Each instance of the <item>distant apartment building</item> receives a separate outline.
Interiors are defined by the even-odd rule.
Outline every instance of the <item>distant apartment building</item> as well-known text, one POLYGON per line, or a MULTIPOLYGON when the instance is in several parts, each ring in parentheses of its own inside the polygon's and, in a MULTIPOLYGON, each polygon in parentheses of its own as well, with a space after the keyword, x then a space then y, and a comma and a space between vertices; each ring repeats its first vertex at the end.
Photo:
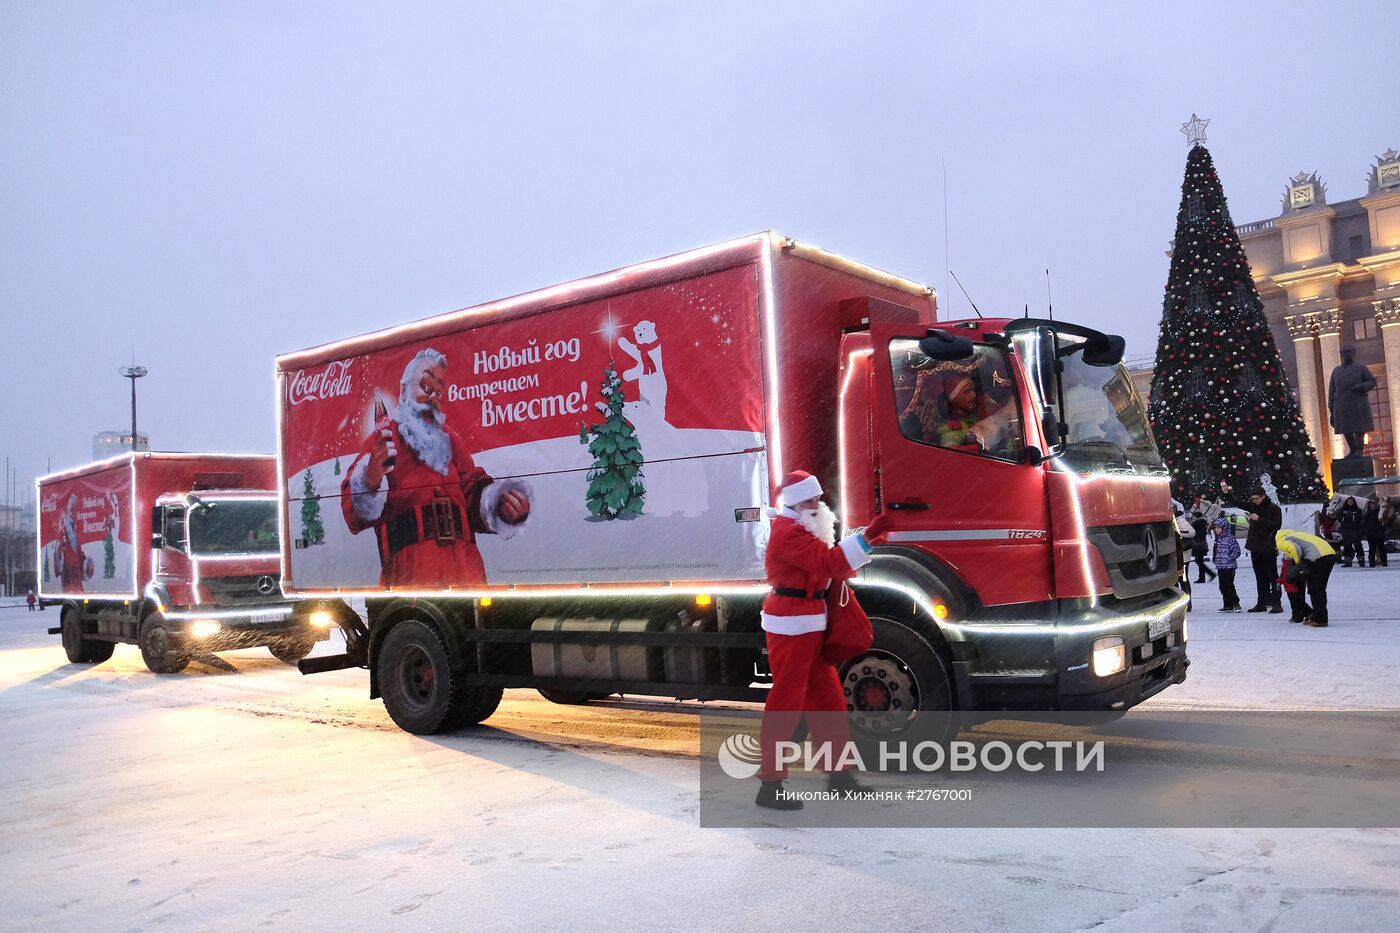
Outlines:
MULTIPOLYGON (((131 432, 113 431, 103 431, 93 436, 93 459, 100 460, 115 456, 132 450, 131 432)), ((136 439, 136 450, 142 451, 149 450, 149 440, 146 434, 138 432, 136 439)))

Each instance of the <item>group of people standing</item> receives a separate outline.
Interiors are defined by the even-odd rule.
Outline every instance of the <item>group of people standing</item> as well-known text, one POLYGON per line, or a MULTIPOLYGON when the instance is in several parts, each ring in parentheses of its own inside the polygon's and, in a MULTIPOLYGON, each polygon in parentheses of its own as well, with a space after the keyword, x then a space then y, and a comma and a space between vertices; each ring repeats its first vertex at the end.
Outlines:
POLYGON ((1327 589, 1333 567, 1340 561, 1343 567, 1366 566, 1359 543, 1364 538, 1370 545, 1370 566, 1387 566, 1384 543, 1385 531, 1395 514, 1389 503, 1371 496, 1364 509, 1350 496, 1335 514, 1342 533, 1341 558, 1331 543, 1318 535, 1282 528, 1282 511, 1261 486, 1254 487, 1245 499, 1236 498, 1232 489, 1223 482, 1219 499, 1196 496, 1189 513, 1177 515, 1177 526, 1191 550, 1192 559, 1198 570, 1195 583, 1217 578, 1223 602, 1220 612, 1282 613, 1283 595, 1289 598, 1292 622, 1320 628, 1328 625, 1327 589), (1244 551, 1248 551, 1256 583, 1255 605, 1245 611, 1234 581, 1244 551), (1243 549, 1224 510, 1229 506, 1245 512, 1249 525, 1243 549))
POLYGON ((1387 499, 1384 503, 1373 494, 1367 499, 1364 507, 1358 504, 1355 496, 1348 496, 1337 509, 1334 516, 1341 538, 1341 562, 1344 567, 1351 567, 1354 561, 1360 567, 1388 566, 1384 541, 1386 529, 1394 519, 1394 508, 1387 499), (1362 547, 1363 540, 1369 549, 1369 566, 1362 547))

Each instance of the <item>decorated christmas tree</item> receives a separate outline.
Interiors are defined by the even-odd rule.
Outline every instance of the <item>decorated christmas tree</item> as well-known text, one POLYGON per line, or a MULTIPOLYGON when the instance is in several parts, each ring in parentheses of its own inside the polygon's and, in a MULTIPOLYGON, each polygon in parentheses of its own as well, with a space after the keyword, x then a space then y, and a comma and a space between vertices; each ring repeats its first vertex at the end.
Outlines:
POLYGON ((50 566, 49 551, 46 547, 42 553, 43 558, 42 567, 42 579, 44 583, 50 582, 50 566))
POLYGON ((333 473, 337 476, 341 475, 342 473, 341 465, 338 456, 334 461, 333 473))
POLYGON ((1194 143, 1187 160, 1152 384, 1150 417, 1158 445, 1172 475, 1174 496, 1188 502, 1192 494, 1216 494, 1222 480, 1242 495, 1268 475, 1283 502, 1326 499, 1327 491, 1319 476, 1317 459, 1291 391, 1209 152, 1202 144, 1204 122, 1194 117, 1183 129, 1194 143))
POLYGON ((320 504, 311 470, 307 468, 303 475, 303 500, 301 510, 303 537, 308 546, 324 543, 325 535, 324 527, 322 522, 320 504))
POLYGON ((595 404, 604 417, 602 424, 581 427, 579 443, 586 444, 594 460, 587 474, 586 504, 592 514, 609 520, 636 516, 642 513, 646 491, 642 482, 644 457, 634 427, 623 414, 624 400, 621 381, 611 360, 599 389, 604 400, 595 404))
POLYGON ((104 579, 112 579, 115 574, 115 560, 113 532, 110 526, 104 541, 104 568, 103 575, 104 579))

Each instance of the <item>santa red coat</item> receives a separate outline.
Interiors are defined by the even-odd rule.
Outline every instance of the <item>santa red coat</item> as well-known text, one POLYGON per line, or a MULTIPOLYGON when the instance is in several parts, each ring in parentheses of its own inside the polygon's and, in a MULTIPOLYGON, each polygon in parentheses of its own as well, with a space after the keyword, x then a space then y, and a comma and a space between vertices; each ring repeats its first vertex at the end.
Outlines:
POLYGON ((393 470, 385 475, 377 490, 369 488, 365 477, 373 438, 369 438, 342 480, 342 512, 352 534, 372 528, 376 534, 381 562, 380 584, 387 587, 435 589, 486 584, 486 571, 474 537, 479 534, 497 534, 509 538, 524 525, 508 525, 495 514, 501 493, 513 489, 528 493, 528 486, 519 481, 496 481, 474 463, 462 438, 449 428, 444 428, 451 443, 451 457, 444 475, 423 462, 401 436, 396 420, 388 425, 397 454, 393 470), (433 501, 442 497, 450 500, 453 526, 450 540, 439 538, 433 501))
POLYGON ((852 578, 858 568, 870 561, 870 548, 861 535, 851 535, 834 545, 826 545, 798 521, 796 512, 785 507, 773 521, 765 557, 765 568, 769 585, 775 589, 804 591, 801 597, 770 592, 762 604, 761 625, 766 632, 783 635, 797 635, 826 630, 826 607, 823 593, 834 581, 852 578))
POLYGON ((85 558, 77 536, 76 521, 66 516, 60 520, 60 532, 55 555, 55 559, 62 592, 84 592, 84 568, 85 558))

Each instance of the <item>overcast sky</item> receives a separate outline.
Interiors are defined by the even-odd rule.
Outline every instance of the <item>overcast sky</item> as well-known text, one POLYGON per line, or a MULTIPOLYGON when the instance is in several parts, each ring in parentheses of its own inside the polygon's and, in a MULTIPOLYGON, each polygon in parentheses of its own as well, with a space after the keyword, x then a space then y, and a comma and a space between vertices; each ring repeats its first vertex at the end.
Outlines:
POLYGON ((1043 311, 1049 266, 1057 316, 1125 333, 1130 355, 1152 353, 1187 146, 1177 129, 1194 111, 1210 119, 1209 142, 1237 223, 1277 215, 1286 178, 1302 169, 1321 171, 1332 201, 1361 196, 1374 155, 1400 142, 1393 61, 1400 7, 1392 2, 1307 4, 777 3, 68 2, 0 2, 0 299, 6 343, 0 452, 17 463, 21 479, 88 459, 93 433, 129 424, 128 385, 116 371, 134 355, 152 374, 141 382, 141 425, 159 449, 272 451, 274 355, 767 228, 938 286, 945 315, 968 315, 967 300, 945 285, 943 167, 946 163, 950 264, 985 313, 1043 311))

